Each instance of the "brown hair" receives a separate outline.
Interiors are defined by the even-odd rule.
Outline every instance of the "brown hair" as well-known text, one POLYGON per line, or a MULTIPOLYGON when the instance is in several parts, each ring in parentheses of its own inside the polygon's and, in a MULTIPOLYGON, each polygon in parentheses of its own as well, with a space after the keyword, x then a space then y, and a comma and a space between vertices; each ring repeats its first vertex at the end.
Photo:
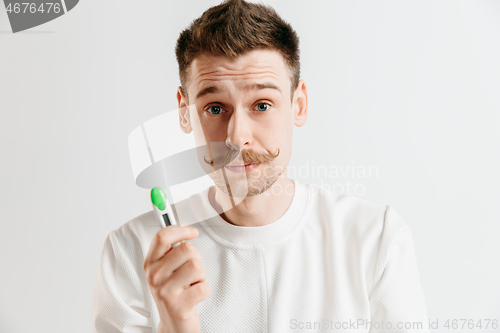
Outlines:
POLYGON ((179 74, 182 88, 185 94, 189 67, 194 58, 202 54, 223 55, 233 59, 250 51, 258 49, 273 49, 278 51, 283 55, 285 62, 291 71, 291 96, 297 86, 300 76, 299 47, 299 39, 293 28, 278 15, 274 9, 263 4, 250 3, 243 0, 227 0, 222 3, 208 9, 198 18, 193 21, 188 28, 182 31, 178 39, 175 51, 179 67, 179 74))

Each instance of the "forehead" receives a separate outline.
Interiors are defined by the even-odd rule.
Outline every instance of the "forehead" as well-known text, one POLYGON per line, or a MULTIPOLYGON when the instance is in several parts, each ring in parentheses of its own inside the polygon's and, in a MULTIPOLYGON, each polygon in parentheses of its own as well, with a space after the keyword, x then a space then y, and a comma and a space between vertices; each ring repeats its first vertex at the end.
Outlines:
POLYGON ((283 92, 291 84, 288 70, 283 57, 277 50, 254 50, 247 53, 234 59, 223 56, 205 55, 197 56, 191 64, 191 68, 189 72, 189 87, 190 93, 196 94, 196 92, 208 85, 219 82, 229 81, 236 84, 251 81, 259 81, 263 80, 270 81, 279 86, 283 87, 283 92))

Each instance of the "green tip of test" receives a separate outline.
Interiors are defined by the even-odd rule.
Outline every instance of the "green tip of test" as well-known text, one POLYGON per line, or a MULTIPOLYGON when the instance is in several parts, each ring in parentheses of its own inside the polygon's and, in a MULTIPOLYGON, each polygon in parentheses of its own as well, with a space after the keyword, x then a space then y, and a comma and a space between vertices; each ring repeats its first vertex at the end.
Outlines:
POLYGON ((165 210, 166 206, 166 202, 167 198, 163 190, 159 187, 154 187, 151 191, 151 200, 153 204, 161 210, 165 210))

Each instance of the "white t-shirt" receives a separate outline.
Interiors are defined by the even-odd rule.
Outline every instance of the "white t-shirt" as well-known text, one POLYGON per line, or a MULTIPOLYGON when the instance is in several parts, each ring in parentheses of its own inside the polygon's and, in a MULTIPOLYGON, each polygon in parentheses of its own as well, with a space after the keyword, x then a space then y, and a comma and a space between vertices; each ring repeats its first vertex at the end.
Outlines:
MULTIPOLYGON (((198 304, 202 332, 219 333, 270 332, 429 332, 424 295, 420 283, 410 228, 391 206, 375 204, 351 195, 338 195, 314 185, 306 185, 295 181, 296 190, 289 208, 281 218, 270 224, 259 227, 241 227, 230 224, 219 216, 209 202, 208 189, 184 201, 194 221, 211 214, 216 216, 191 225, 200 230, 197 239, 190 240, 201 253, 212 295, 198 304)), ((104 243, 94 294, 93 313, 94 332, 157 332, 160 318, 143 270, 143 263, 153 237, 162 228, 151 210, 131 220, 109 234, 104 243)))

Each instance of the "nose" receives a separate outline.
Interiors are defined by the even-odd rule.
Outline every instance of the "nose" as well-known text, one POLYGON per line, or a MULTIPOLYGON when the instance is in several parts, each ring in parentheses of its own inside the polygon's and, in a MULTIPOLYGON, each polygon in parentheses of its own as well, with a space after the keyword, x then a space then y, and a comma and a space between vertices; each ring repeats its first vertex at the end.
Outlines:
POLYGON ((240 110, 236 109, 232 114, 228 125, 227 132, 226 145, 231 148, 236 149, 242 149, 246 146, 249 146, 251 143, 251 138, 250 123, 251 119, 249 119, 244 110, 240 110))

